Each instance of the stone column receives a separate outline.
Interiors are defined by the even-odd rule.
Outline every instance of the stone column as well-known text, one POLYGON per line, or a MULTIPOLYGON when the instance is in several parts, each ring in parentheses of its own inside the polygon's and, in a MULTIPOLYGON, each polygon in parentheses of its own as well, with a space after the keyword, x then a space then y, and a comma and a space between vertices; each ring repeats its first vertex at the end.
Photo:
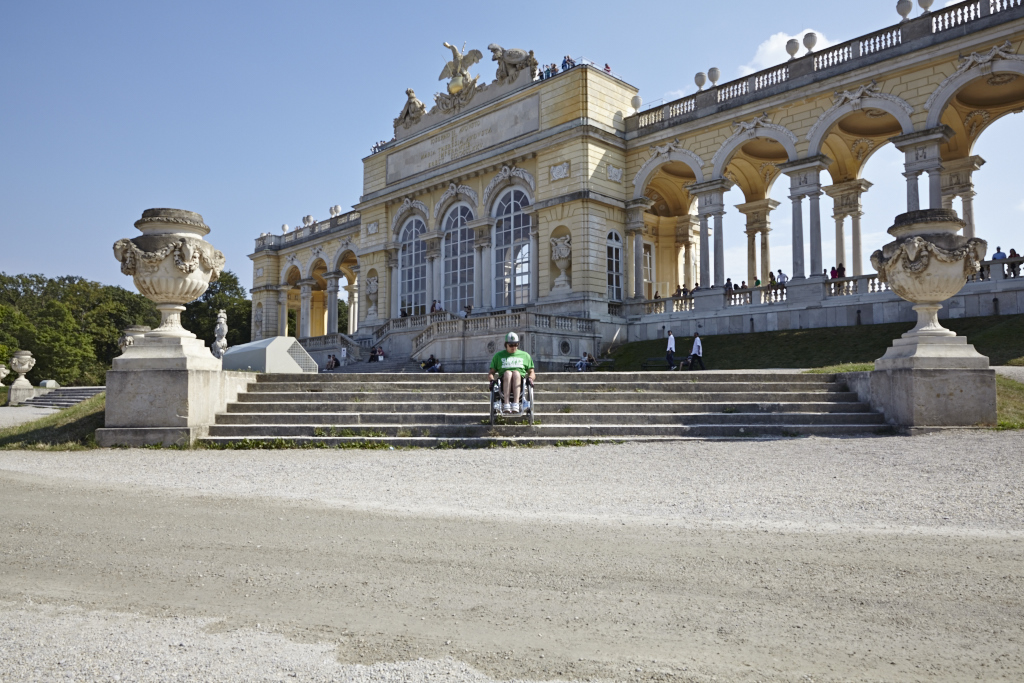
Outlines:
POLYGON ((299 338, 307 338, 311 336, 312 298, 312 287, 315 281, 311 280, 303 280, 298 283, 300 286, 300 310, 299 333, 299 338))
POLYGON ((821 276, 823 269, 821 234, 820 205, 820 197, 822 193, 819 191, 808 193, 809 200, 810 230, 811 271, 813 276, 821 276))
POLYGON ((975 236, 975 230, 973 208, 973 199, 976 195, 973 183, 973 173, 981 168, 986 162, 982 157, 976 155, 943 163, 942 178, 943 207, 952 208, 953 199, 958 196, 962 199, 962 218, 966 224, 963 232, 964 236, 969 238, 975 236))
POLYGON ((793 273, 791 277, 795 279, 806 277, 804 261, 803 219, 802 204, 803 195, 790 195, 792 206, 793 215, 792 220, 792 227, 793 273))
POLYGON ((530 278, 529 282, 530 300, 531 303, 536 303, 539 298, 539 227, 537 224, 536 214, 531 214, 530 244, 530 278))
POLYGON ((725 282, 724 249, 724 236, 723 223, 724 211, 717 211, 713 214, 714 220, 714 259, 715 263, 714 280, 716 286, 724 286, 725 282))
POLYGON ((644 280, 643 273, 643 234, 642 230, 635 230, 631 233, 633 238, 633 298, 640 299, 646 298, 643 287, 644 280))
POLYGON ((852 276, 859 276, 863 274, 863 252, 861 236, 861 219, 863 212, 859 211, 851 214, 852 259, 852 276))
POLYGON ((494 262, 493 249, 489 240, 483 247, 483 275, 484 281, 482 291, 482 304, 485 309, 493 308, 494 277, 493 272, 494 262))
POLYGON ((279 289, 278 300, 278 321, 277 336, 288 336, 288 294, 290 289, 290 285, 284 285, 279 289))
POLYGON ((644 298, 643 281, 643 233, 645 229, 644 213, 653 204, 652 200, 645 198, 631 200, 626 203, 627 211, 627 222, 625 227, 628 241, 632 250, 632 265, 631 280, 627 289, 627 297, 630 292, 635 300, 644 298))
POLYGON ((427 288, 426 295, 426 304, 428 314, 430 307, 435 300, 440 299, 435 287, 435 268, 437 260, 437 255, 431 255, 429 251, 426 257, 427 263, 426 284, 427 288))
POLYGON ((761 259, 760 278, 763 284, 767 282, 767 276, 771 269, 771 265, 768 235, 770 231, 770 212, 779 206, 779 202, 771 199, 763 199, 735 206, 739 211, 746 216, 746 233, 748 237, 748 284, 752 286, 758 276, 756 245, 757 234, 761 234, 761 259))
POLYGON ((685 245, 685 266, 684 285, 688 291, 692 291, 695 284, 695 273, 696 267, 694 249, 694 245, 692 241, 685 245))
POLYGON ((863 274, 861 235, 862 199, 863 194, 872 186, 871 182, 861 179, 857 179, 833 184, 822 189, 833 199, 834 205, 833 217, 835 218, 837 227, 837 257, 836 266, 844 264, 848 276, 858 276, 863 274), (846 261, 844 225, 846 215, 851 217, 852 252, 850 261, 846 261))
POLYGON ((936 128, 890 138, 895 146, 905 154, 905 176, 908 182, 908 211, 920 210, 920 200, 918 178, 923 171, 929 175, 928 193, 928 207, 934 209, 942 208, 942 175, 943 167, 940 156, 941 146, 953 136, 953 131, 947 126, 941 125, 936 128))
POLYGON ((479 244, 474 244, 474 294, 472 304, 475 310, 479 309, 483 306, 484 268, 484 254, 485 250, 483 246, 479 244))
POLYGON ((326 298, 327 316, 327 327, 326 334, 338 334, 338 302, 339 280, 342 274, 339 272, 325 273, 325 278, 327 282, 326 298))
POLYGON ((399 318, 401 314, 401 278, 399 264, 399 258, 394 255, 388 256, 389 282, 388 288, 390 305, 390 318, 399 318))
POLYGON ((770 227, 766 227, 761 233, 761 281, 763 287, 769 283, 769 275, 772 271, 769 239, 770 227))
POLYGON ((845 231, 844 227, 845 219, 845 215, 834 216, 836 228, 836 250, 835 263, 837 268, 839 264, 845 264, 846 260, 845 256, 846 252, 845 245, 845 231))
POLYGON ((718 179, 690 185, 688 189, 691 196, 696 197, 698 201, 698 213, 700 217, 701 235, 700 242, 701 260, 700 286, 704 288, 711 287, 712 275, 710 267, 711 255, 708 216, 714 216, 714 260, 715 264, 714 281, 715 285, 723 285, 725 280, 724 267, 724 236, 722 228, 722 216, 724 216, 724 193, 732 186, 732 182, 726 179, 718 179))
POLYGON ((684 215, 676 218, 676 227, 675 244, 677 248, 677 280, 676 284, 685 286, 687 290, 691 290, 694 280, 693 276, 694 240, 699 238, 699 222, 696 215, 684 215))
POLYGON ((811 277, 820 277, 822 268, 820 209, 820 199, 821 193, 820 174, 822 170, 827 170, 833 162, 826 155, 815 156, 779 165, 780 170, 790 177, 791 183, 790 198, 793 203, 793 279, 806 278, 804 259, 803 220, 802 197, 810 196, 810 236, 811 258, 811 277))

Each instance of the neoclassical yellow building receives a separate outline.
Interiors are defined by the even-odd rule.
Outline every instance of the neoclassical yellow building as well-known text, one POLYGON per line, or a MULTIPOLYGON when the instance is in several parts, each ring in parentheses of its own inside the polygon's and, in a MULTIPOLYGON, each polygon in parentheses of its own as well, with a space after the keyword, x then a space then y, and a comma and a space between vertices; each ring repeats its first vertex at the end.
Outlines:
MULTIPOLYGON (((532 52, 490 46, 493 81, 479 75, 489 69, 481 51, 455 49, 443 75, 448 84, 429 110, 411 90, 394 124, 396 137, 365 158, 362 198, 351 213, 334 206, 331 218, 279 235, 261 234, 254 253, 254 337, 286 334, 298 336, 314 356, 332 349, 383 344, 392 354, 454 358, 467 367, 488 356, 494 340, 510 328, 525 333, 529 351, 550 365, 628 338, 647 338, 674 328, 677 334, 755 331, 914 319, 908 305, 886 290, 861 262, 861 197, 876 183, 907 183, 907 209, 948 207, 960 196, 965 230, 984 238, 984 226, 974 226, 972 174, 985 162, 972 149, 989 124, 1024 107, 1024 8, 1019 0, 972 0, 911 19, 817 52, 812 37, 789 47, 791 61, 722 85, 714 73, 697 75, 699 93, 641 113, 637 89, 596 65, 580 64, 538 80, 532 52), (770 272, 784 267, 791 279, 787 286, 725 290, 723 233, 742 229, 748 237, 747 282, 768 282, 770 272), (771 214, 779 209, 792 212, 793 263, 771 263, 771 214), (905 153, 905 171, 900 178, 864 178, 861 172, 871 155, 890 143, 905 153), (353 312, 348 330, 337 331, 337 300, 342 280, 353 312), (822 255, 822 212, 836 236, 836 254, 822 255), (820 274, 831 263, 846 263, 846 279, 829 281, 820 274), (744 204, 726 208, 722 195, 734 185, 743 190, 744 204), (769 198, 773 184, 788 182, 789 207, 769 198), (289 309, 297 312, 297 329, 287 329, 289 309)), ((1024 298, 1010 267, 1007 277, 971 283, 945 308, 946 315, 986 315, 994 304, 1002 313, 1024 312, 1024 298)))

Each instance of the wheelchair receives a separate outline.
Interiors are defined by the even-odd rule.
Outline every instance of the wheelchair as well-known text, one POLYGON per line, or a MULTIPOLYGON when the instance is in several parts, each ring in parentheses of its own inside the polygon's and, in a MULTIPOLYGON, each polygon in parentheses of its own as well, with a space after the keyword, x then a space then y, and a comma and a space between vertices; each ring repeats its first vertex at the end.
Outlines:
POLYGON ((495 404, 502 402, 502 378, 497 377, 489 396, 490 418, 491 426, 495 425, 497 416, 501 416, 512 419, 527 417, 530 425, 534 425, 535 406, 534 395, 534 388, 524 379, 521 386, 520 407, 520 413, 504 414, 494 408, 495 404))

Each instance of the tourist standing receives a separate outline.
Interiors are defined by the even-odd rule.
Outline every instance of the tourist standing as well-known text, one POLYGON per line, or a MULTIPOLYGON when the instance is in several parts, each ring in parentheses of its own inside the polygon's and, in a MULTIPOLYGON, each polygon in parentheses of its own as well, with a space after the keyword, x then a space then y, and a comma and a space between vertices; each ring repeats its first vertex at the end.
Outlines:
POLYGON ((842 279, 846 277, 846 270, 843 264, 841 262, 838 266, 837 273, 838 278, 842 279))
POLYGON ((695 333, 694 340, 689 360, 689 369, 693 370, 694 364, 699 363, 702 370, 707 370, 702 359, 703 351, 702 344, 699 333, 695 333))
POLYGON ((666 359, 670 370, 675 370, 674 355, 676 348, 675 340, 673 332, 669 329, 667 341, 666 359))
POLYGON ((777 282, 780 286, 784 285, 788 282, 789 278, 781 269, 779 269, 777 279, 776 277, 777 282))

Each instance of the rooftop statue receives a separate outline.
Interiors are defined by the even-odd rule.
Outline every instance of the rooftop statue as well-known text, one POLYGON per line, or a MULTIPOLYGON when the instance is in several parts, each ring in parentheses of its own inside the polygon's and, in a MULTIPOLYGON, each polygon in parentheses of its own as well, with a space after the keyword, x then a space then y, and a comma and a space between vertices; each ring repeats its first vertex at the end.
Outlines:
POLYGON ((476 79, 471 79, 468 68, 482 60, 482 53, 478 50, 471 50, 466 53, 461 52, 454 46, 444 41, 443 45, 452 51, 452 60, 447 63, 440 75, 438 80, 450 79, 447 88, 450 95, 458 95, 467 85, 474 86, 476 79))
POLYGON ((520 72, 529 69, 531 80, 537 76, 538 63, 532 50, 528 51, 514 48, 506 49, 496 44, 491 44, 487 47, 492 53, 492 61, 499 62, 496 74, 496 80, 502 84, 511 84, 516 80, 520 72))
POLYGON ((406 90, 407 98, 407 102, 398 116, 394 121, 394 128, 396 129, 400 126, 407 129, 419 122, 422 117, 426 112, 426 107, 416 96, 414 90, 410 88, 406 90))

